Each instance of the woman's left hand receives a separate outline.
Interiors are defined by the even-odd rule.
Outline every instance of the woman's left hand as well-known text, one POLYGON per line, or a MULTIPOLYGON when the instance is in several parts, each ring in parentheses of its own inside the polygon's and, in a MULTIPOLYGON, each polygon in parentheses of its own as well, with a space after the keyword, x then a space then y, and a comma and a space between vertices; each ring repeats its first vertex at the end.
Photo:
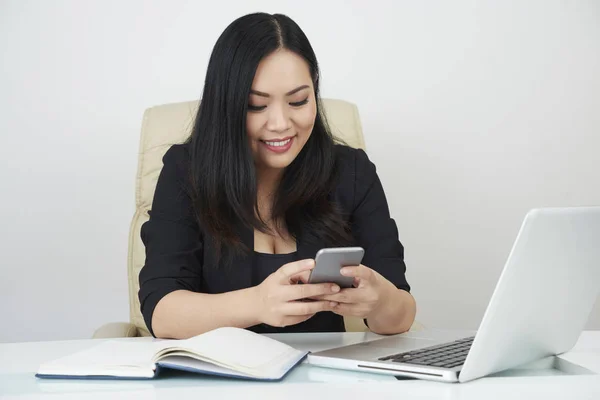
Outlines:
POLYGON ((385 303, 390 294, 397 290, 393 284, 377 272, 363 265, 356 266, 346 266, 341 269, 341 273, 345 276, 354 277, 354 287, 341 289, 339 293, 329 295, 319 296, 318 300, 328 300, 338 302, 337 306, 333 307, 332 311, 337 314, 344 316, 351 316, 363 318, 367 318, 377 312, 379 307, 385 303))

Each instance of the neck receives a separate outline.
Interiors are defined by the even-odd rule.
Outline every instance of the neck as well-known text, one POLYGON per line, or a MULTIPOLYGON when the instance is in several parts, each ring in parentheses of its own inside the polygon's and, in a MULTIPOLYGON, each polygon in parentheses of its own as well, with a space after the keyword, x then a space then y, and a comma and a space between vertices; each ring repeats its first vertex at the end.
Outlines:
POLYGON ((273 200, 283 174, 283 170, 261 168, 257 168, 257 194, 258 208, 263 219, 270 219, 271 211, 273 204, 273 200))
POLYGON ((256 168, 257 180, 257 189, 258 193, 274 193, 276 190, 280 182, 283 175, 283 169, 260 168, 256 168))

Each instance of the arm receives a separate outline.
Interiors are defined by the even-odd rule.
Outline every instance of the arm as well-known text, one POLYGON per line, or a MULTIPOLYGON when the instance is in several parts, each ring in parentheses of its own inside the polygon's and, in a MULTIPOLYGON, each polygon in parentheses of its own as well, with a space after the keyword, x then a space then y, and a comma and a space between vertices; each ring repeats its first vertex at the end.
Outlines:
POLYGON ((373 270, 377 283, 377 301, 375 306, 366 318, 369 328, 376 333, 387 334, 406 332, 413 323, 416 312, 416 303, 410 292, 410 287, 405 278, 404 248, 398 239, 398 231, 395 221, 390 217, 388 205, 382 185, 377 175, 375 166, 368 158, 364 151, 360 150, 356 153, 355 171, 356 171, 354 208, 351 219, 352 227, 357 243, 365 249, 363 264, 373 270))
POLYGON ((227 326, 245 328, 261 323, 256 312, 255 288, 250 288, 219 294, 194 293, 186 290, 179 290, 171 292, 161 299, 155 309, 152 319, 153 334, 157 337, 182 339, 191 337, 216 328, 227 326))
POLYGON ((212 295, 182 291, 171 292, 160 301, 156 308, 152 322, 157 336, 187 338, 222 326, 233 326, 243 328, 261 323, 265 323, 280 327, 297 324, 311 318, 316 312, 329 311, 337 304, 326 301, 301 302, 297 300, 309 297, 337 292, 339 289, 330 284, 313 284, 295 285, 300 280, 306 282, 308 271, 314 267, 314 260, 301 260, 284 265, 268 277, 259 286, 226 293, 212 295))
POLYGON ((255 303, 252 298, 254 292, 250 289, 215 295, 201 293, 202 279, 203 238, 194 216, 190 194, 190 186, 187 182, 189 164, 187 151, 181 146, 174 146, 165 153, 163 160, 164 165, 158 180, 149 221, 142 226, 141 236, 146 248, 146 262, 139 275, 140 284, 139 299, 146 324, 152 334, 157 337, 185 338, 225 325, 243 327, 255 325, 258 321, 250 306, 255 303))
POLYGON ((416 312, 416 303, 412 295, 408 292, 402 289, 394 288, 384 295, 380 306, 376 308, 371 314, 367 316, 367 323, 371 331, 380 334, 393 334, 405 332, 409 330, 414 321, 416 312))

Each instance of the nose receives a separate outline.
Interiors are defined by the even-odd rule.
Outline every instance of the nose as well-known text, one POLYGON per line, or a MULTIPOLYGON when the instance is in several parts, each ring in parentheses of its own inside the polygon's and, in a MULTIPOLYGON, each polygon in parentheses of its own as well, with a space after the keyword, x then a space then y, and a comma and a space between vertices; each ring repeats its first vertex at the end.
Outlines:
POLYGON ((277 105, 277 106, 274 105, 269 108, 269 112, 267 124, 266 129, 272 132, 279 133, 283 133, 291 128, 291 120, 286 107, 277 105))

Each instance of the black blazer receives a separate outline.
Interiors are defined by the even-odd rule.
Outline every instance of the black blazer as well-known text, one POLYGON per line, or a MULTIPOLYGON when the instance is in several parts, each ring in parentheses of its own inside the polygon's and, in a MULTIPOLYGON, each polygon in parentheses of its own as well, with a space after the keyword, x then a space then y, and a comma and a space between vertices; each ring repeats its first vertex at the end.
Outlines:
MULTIPOLYGON (((214 249, 194 217, 190 197, 188 145, 173 145, 166 153, 163 159, 164 166, 158 180, 149 221, 142 225, 141 237, 146 249, 146 262, 139 275, 140 286, 139 297, 142 312, 148 329, 152 332, 151 321, 153 312, 158 302, 168 293, 180 289, 211 294, 227 292, 250 287, 252 283, 252 254, 235 258, 230 267, 216 267, 214 249)), ((365 248, 365 253, 362 264, 374 269, 402 290, 411 291, 405 277, 404 250, 398 239, 397 227, 390 215, 385 195, 374 165, 364 151, 336 144, 335 149, 341 167, 337 186, 331 192, 332 199, 340 206, 349 220, 355 245, 365 248)), ((311 322, 297 329, 303 331, 344 330, 343 319, 334 313, 326 312, 314 315, 311 322)), ((322 246, 317 238, 308 234, 297 239, 298 259, 313 258, 322 246)), ((254 234, 251 228, 240 228, 240 237, 249 249, 253 249, 254 234)), ((258 332, 266 331, 258 327, 252 327, 258 332)))

